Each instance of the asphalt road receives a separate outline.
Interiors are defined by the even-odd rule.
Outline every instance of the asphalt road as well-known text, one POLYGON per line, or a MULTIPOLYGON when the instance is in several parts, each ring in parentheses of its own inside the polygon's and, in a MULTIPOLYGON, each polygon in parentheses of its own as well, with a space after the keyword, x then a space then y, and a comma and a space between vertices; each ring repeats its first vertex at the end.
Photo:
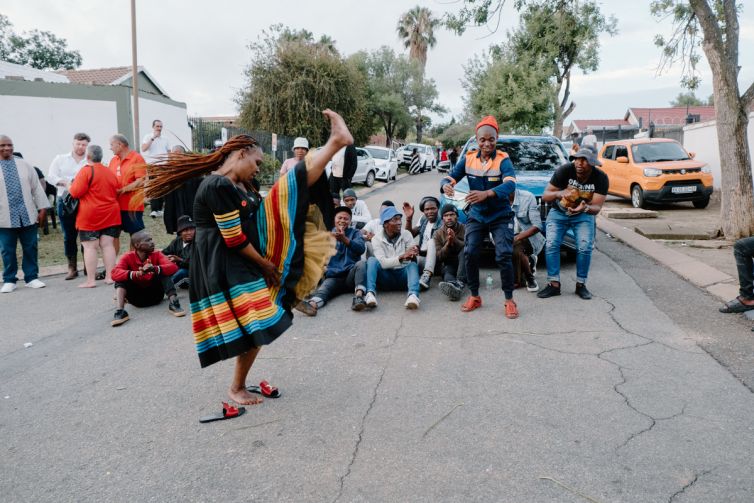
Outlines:
MULTIPOLYGON (((230 361, 201 370, 193 349, 189 318, 175 319, 164 304, 150 309, 129 308, 132 320, 117 329, 110 328, 113 291, 103 286, 86 292, 59 277, 48 279, 44 290, 25 289, 0 297, 0 492, 3 501, 301 501, 710 502, 751 502, 754 498, 754 443, 751 352, 733 342, 751 337, 748 326, 736 318, 719 317, 711 299, 648 260, 600 234, 589 283, 596 297, 587 303, 573 295, 574 264, 564 266, 564 295, 545 301, 523 290, 515 294, 522 316, 516 320, 504 319, 502 291, 483 291, 485 307, 468 315, 442 297, 435 283, 416 312, 403 309, 403 294, 380 294, 380 306, 374 312, 352 313, 347 295, 334 300, 315 318, 297 317, 293 328, 262 353, 251 374, 252 383, 266 378, 281 388, 284 397, 255 406, 239 419, 200 425, 198 417, 218 410, 233 369, 230 361)), ((374 212, 383 199, 418 201, 423 194, 437 193, 438 175, 430 173, 398 181, 370 194, 367 202, 374 212)))

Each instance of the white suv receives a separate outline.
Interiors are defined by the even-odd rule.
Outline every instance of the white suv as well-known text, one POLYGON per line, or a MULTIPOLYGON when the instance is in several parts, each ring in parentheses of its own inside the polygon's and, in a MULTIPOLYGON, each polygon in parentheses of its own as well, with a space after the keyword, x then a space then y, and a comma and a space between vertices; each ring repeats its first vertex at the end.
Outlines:
POLYGON ((410 165, 412 152, 416 148, 420 157, 421 172, 426 171, 436 168, 437 162, 435 155, 435 148, 429 145, 419 144, 412 144, 414 143, 406 145, 397 151, 399 161, 399 165, 404 166, 410 165))

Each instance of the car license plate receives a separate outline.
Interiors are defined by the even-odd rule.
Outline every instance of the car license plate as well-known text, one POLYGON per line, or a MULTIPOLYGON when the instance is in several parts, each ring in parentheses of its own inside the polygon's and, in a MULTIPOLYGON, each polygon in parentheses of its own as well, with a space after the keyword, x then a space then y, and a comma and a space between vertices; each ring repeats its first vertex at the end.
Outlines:
POLYGON ((696 191, 697 187, 695 186, 683 186, 679 187, 673 187, 671 188, 671 192, 675 194, 683 194, 692 193, 696 191))

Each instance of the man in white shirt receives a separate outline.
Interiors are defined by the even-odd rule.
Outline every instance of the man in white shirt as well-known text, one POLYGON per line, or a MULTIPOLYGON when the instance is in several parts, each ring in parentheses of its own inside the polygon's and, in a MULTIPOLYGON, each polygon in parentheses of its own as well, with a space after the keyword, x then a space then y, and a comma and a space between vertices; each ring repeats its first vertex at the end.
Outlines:
POLYGON ((368 308, 373 308, 377 306, 376 292, 377 288, 383 290, 404 291, 408 290, 408 295, 404 306, 408 309, 418 309, 420 302, 419 270, 416 258, 419 254, 419 248, 414 243, 414 239, 410 232, 402 228, 402 214, 397 211, 395 207, 387 207, 380 212, 380 219, 382 226, 372 240, 374 256, 369 258, 367 262, 367 293, 364 300, 368 308))
MULTIPOLYGON (((141 146, 141 152, 144 159, 147 163, 152 164, 164 158, 164 155, 170 152, 170 145, 168 141, 162 134, 163 125, 161 121, 156 119, 152 123, 152 132, 144 136, 141 146)), ((151 211, 150 216, 154 218, 163 216, 163 198, 159 198, 150 200, 151 211)))
POLYGON ((358 200, 355 190, 350 188, 343 191, 343 198, 342 205, 351 209, 352 213, 352 217, 351 228, 362 229, 366 224, 372 220, 371 214, 365 202, 361 200, 358 200))
POLYGON ((86 163, 86 150, 91 138, 85 133, 78 133, 74 135, 72 148, 71 152, 59 155, 54 158, 51 164, 46 178, 48 182, 57 188, 57 211, 64 237, 64 248, 68 263, 68 272, 65 279, 72 280, 78 276, 77 263, 77 254, 78 248, 77 243, 76 216, 66 214, 63 207, 63 199, 66 194, 71 183, 78 172, 86 163))

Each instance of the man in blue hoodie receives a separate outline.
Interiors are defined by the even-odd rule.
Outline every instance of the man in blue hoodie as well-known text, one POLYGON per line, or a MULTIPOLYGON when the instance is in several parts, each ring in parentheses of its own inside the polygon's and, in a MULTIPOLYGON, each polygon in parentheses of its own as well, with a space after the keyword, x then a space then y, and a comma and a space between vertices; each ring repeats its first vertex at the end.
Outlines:
POLYGON ((513 301, 514 275, 512 260, 512 246, 514 234, 514 216, 510 203, 510 194, 516 190, 516 180, 512 163, 507 154, 496 149, 499 127, 494 117, 488 115, 476 126, 476 138, 479 148, 468 152, 458 162, 441 182, 441 190, 449 197, 454 197, 454 186, 465 176, 469 183, 469 193, 464 199, 469 206, 465 228, 465 239, 464 254, 468 285, 472 294, 462 307, 462 311, 469 312, 481 307, 482 301, 479 295, 479 258, 483 239, 488 233, 492 234, 495 247, 496 261, 500 269, 502 288, 505 295, 505 314, 508 319, 518 318, 517 304, 513 301))
POLYGON ((360 260, 366 249, 365 242, 360 230, 350 227, 352 216, 351 209, 345 206, 335 208, 335 226, 331 232, 336 241, 336 253, 329 261, 323 281, 308 301, 312 309, 305 312, 311 316, 316 315, 318 309, 323 307, 329 300, 343 293, 354 290, 355 294, 352 303, 352 310, 361 311, 367 306, 364 300, 366 277, 366 263, 360 260))

